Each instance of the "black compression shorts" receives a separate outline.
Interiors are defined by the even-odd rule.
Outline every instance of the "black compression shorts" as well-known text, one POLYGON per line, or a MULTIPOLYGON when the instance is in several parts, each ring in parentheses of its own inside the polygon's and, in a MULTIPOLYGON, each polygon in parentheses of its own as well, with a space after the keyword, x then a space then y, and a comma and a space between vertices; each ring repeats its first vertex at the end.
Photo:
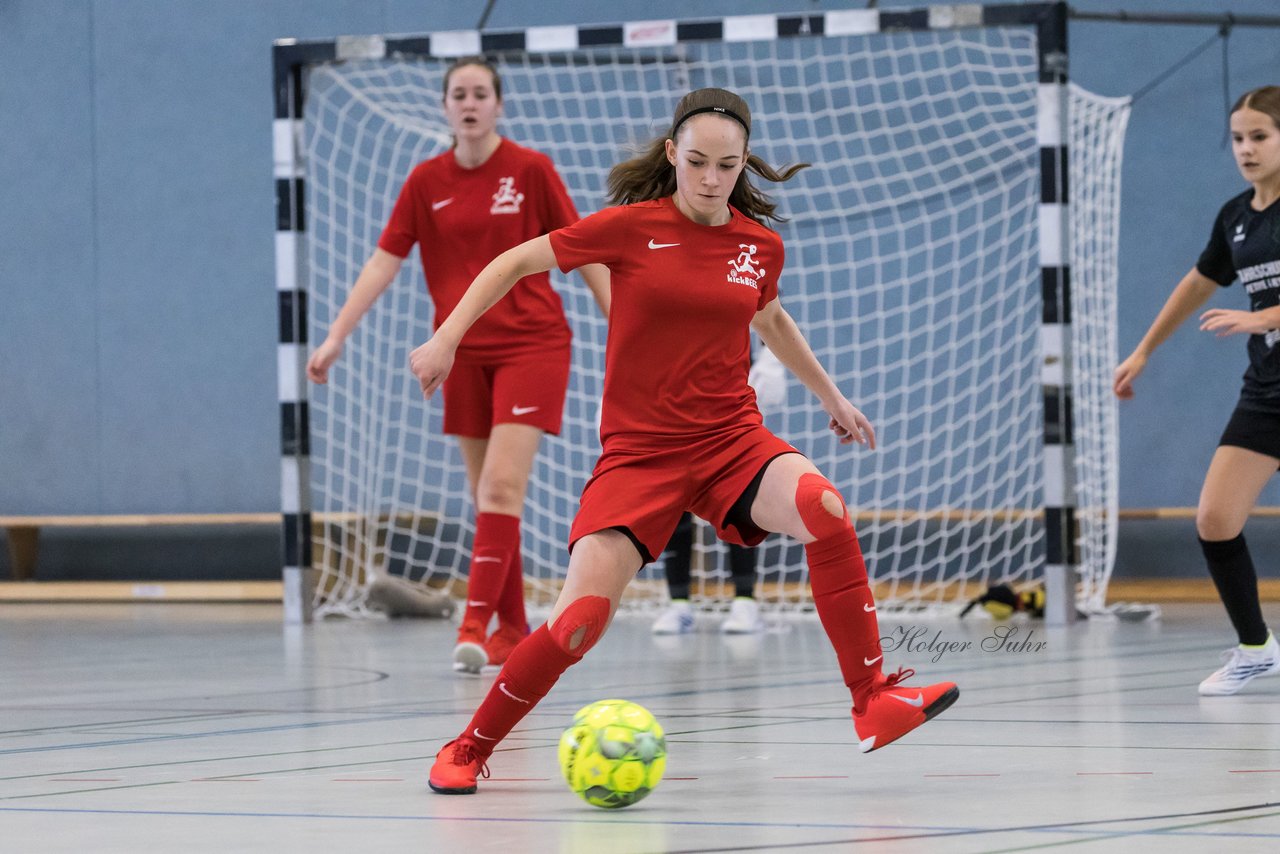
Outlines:
POLYGON ((1233 413, 1219 441, 1219 445, 1239 447, 1272 457, 1280 463, 1280 414, 1263 412, 1238 406, 1233 413))

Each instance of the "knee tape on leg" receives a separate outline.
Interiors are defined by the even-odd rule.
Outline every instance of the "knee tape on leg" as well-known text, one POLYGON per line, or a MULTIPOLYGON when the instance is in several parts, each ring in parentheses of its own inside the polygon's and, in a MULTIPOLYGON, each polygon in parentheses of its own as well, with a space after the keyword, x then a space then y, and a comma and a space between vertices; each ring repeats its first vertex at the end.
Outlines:
POLYGON ((610 604, 607 598, 600 596, 584 596, 575 600, 566 608, 549 628, 553 639, 562 650, 571 655, 581 657, 599 640, 607 624, 610 611, 610 604))
POLYGON ((815 538, 820 539, 842 533, 850 528, 850 521, 847 509, 838 491, 823 476, 813 473, 804 473, 799 479, 795 496, 796 505, 803 524, 815 538))

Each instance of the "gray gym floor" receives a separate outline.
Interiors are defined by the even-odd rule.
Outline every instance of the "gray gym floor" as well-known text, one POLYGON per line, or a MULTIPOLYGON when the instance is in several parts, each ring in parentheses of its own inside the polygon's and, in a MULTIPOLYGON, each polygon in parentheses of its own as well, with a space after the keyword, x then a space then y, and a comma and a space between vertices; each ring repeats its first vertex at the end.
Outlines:
POLYGON ((624 618, 502 745, 477 796, 433 796, 424 782, 435 751, 461 729, 493 677, 456 677, 447 665, 455 628, 444 621, 328 622, 308 627, 282 627, 276 606, 139 604, 0 606, 0 850, 18 852, 230 851, 621 852, 795 851, 982 852, 1072 847, 1085 851, 1280 851, 1280 678, 1260 679, 1236 697, 1199 699, 1194 688, 1232 639, 1219 605, 1169 607, 1159 623, 1090 622, 1061 632, 1028 623, 995 651, 990 621, 882 619, 882 634, 919 632, 911 646, 887 652, 888 662, 917 669, 916 681, 955 680, 963 692, 954 708, 897 743, 867 756, 857 752, 845 692, 817 620, 784 622, 759 637, 722 638, 711 619, 692 637, 654 639, 644 618, 624 618), (555 742, 578 706, 606 697, 624 697, 647 705, 666 727, 670 759, 664 784, 636 807, 609 813, 579 801, 559 779, 555 742))

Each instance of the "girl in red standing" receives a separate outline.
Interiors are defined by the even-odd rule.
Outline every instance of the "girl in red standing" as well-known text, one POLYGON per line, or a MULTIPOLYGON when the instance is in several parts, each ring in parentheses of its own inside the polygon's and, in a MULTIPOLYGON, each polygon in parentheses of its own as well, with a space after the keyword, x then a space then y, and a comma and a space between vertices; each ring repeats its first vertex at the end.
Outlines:
POLYGON ((805 544, 815 605, 852 697, 854 727, 863 752, 885 746, 950 706, 960 693, 952 682, 909 688, 901 683, 912 671, 884 675, 874 600, 849 512, 840 495, 807 458, 765 429, 747 378, 750 329, 820 400, 841 443, 876 444, 872 425, 835 386, 776 297, 784 250, 780 237, 761 223, 774 217, 775 206, 746 180, 746 168, 772 181, 788 180, 801 166, 778 173, 749 152, 750 115, 744 100, 723 89, 701 89, 688 94, 677 106, 671 130, 636 158, 614 168, 609 183, 613 207, 505 252, 484 268, 447 322, 411 356, 411 367, 428 397, 450 373, 463 333, 521 277, 556 266, 566 271, 596 262, 610 268, 612 297, 602 416, 603 452, 585 489, 570 535, 571 556, 565 582, 549 621, 518 644, 464 732, 440 751, 429 777, 433 791, 451 794, 472 793, 493 749, 559 678, 601 638, 631 577, 662 549, 686 508, 707 521, 729 542, 754 546, 770 531, 786 533, 805 544))
MULTIPOLYGON (((571 333, 545 268, 516 281, 505 299, 471 328, 457 348, 457 364, 444 390, 444 433, 457 435, 477 513, 464 616, 454 651, 454 669, 477 674, 485 664, 501 664, 529 630, 525 616, 520 524, 529 475, 543 433, 558 434, 569 375, 571 333), (487 630, 495 612, 498 626, 491 635, 487 630)), ((495 68, 481 57, 455 61, 444 77, 444 110, 455 137, 454 148, 415 167, 402 188, 386 228, 325 339, 308 361, 309 379, 321 384, 361 318, 397 275, 405 258, 417 243, 438 327, 449 318, 473 278, 498 254, 525 241, 578 221, 578 215, 549 158, 499 136, 496 126, 502 110, 501 80, 495 68)), ((608 272, 591 265, 581 271, 603 311, 608 312, 608 272)))

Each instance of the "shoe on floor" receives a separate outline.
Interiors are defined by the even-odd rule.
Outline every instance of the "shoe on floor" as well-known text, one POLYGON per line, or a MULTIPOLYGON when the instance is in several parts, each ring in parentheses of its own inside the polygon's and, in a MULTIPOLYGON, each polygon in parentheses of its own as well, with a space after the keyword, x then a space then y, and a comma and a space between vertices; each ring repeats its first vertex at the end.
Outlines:
POLYGON ((479 753, 475 742, 468 738, 463 737, 447 743, 438 753, 429 775, 429 786, 433 791, 443 794, 471 794, 477 791, 477 776, 488 777, 489 773, 485 760, 479 753))
POLYGON ((1250 649, 1237 646, 1222 653, 1223 666, 1200 683, 1198 691, 1201 696, 1223 696, 1235 694, 1254 678, 1280 672, 1280 645, 1270 632, 1267 641, 1260 649, 1250 649))
POLYGON ((652 633, 658 635, 667 635, 684 634, 693 632, 695 627, 695 618, 692 608, 687 600, 673 600, 671 604, 656 618, 651 628, 652 633))
POLYGON ((464 621, 459 629, 457 641, 453 655, 453 667, 455 671, 478 675, 489 660, 485 649, 486 635, 484 626, 477 622, 464 621))
POLYGON ((910 687, 898 684, 915 673, 911 669, 900 670, 896 673, 882 678, 882 682, 873 688, 860 712, 856 705, 852 714, 861 752, 870 752, 893 742, 948 708, 958 699, 959 690, 953 682, 943 682, 921 687, 910 687))
POLYGON ((505 663, 516 645, 530 633, 527 626, 522 629, 513 626, 500 624, 498 628, 483 644, 489 665, 499 666, 505 663))
POLYGON ((729 614, 720 627, 721 632, 728 634, 751 634, 763 631, 764 623, 760 616, 759 606, 755 599, 747 597, 737 597, 732 602, 729 614))

